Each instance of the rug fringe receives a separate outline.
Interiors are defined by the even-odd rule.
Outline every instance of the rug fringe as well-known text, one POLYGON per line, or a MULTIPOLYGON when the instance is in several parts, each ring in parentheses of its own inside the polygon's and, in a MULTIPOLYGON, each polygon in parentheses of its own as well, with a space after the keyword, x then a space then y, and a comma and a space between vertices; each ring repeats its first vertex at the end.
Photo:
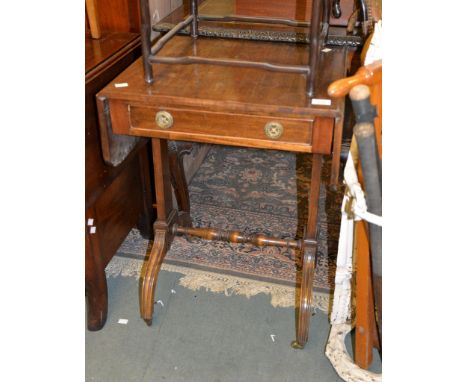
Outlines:
MULTIPOLYGON (((216 293, 223 293, 227 296, 236 295, 241 295, 248 298, 263 293, 271 296, 270 304, 274 307, 289 307, 298 306, 298 302, 299 294, 295 287, 281 285, 250 279, 234 276, 163 263, 161 269, 169 272, 180 273, 184 275, 179 281, 179 285, 194 291, 204 288, 209 291, 216 293)), ((116 277, 118 276, 139 278, 143 264, 141 260, 119 257, 115 255, 106 268, 106 273, 107 277, 116 277)), ((313 297, 313 307, 319 309, 329 315, 331 306, 330 295, 325 293, 314 292, 313 297)))

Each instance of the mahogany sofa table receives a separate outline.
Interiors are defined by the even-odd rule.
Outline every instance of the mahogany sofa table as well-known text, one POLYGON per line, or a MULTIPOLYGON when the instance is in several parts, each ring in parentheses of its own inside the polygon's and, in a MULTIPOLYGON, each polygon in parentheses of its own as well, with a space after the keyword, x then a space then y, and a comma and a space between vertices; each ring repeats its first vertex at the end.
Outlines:
MULTIPOLYGON (((300 349, 307 343, 312 303, 312 287, 317 247, 317 218, 322 156, 331 153, 339 157, 344 106, 344 100, 330 100, 330 104, 320 105, 306 96, 306 78, 303 74, 272 72, 267 70, 231 66, 160 64, 153 65, 154 83, 145 83, 142 60, 139 59, 97 94, 101 125, 117 134, 148 137, 152 139, 157 216, 154 226, 155 240, 149 259, 142 272, 142 283, 140 291, 140 314, 149 326, 152 322, 155 288, 161 264, 174 236, 178 234, 189 234, 211 240, 251 243, 258 245, 277 245, 299 248, 303 261, 297 333, 293 346, 300 349), (236 231, 227 232, 215 229, 195 228, 191 226, 190 211, 178 211, 173 207, 168 155, 168 141, 189 141, 245 147, 311 153, 312 163, 307 225, 302 240, 282 240, 261 235, 248 236, 236 231)), ((230 58, 288 64, 306 64, 308 59, 308 46, 299 44, 206 38, 200 37, 195 40, 185 36, 176 36, 159 52, 160 56, 182 56, 186 55, 216 58, 230 58)), ((346 75, 347 48, 337 47, 327 52, 321 52, 314 99, 328 99, 327 88, 330 83, 346 75)))

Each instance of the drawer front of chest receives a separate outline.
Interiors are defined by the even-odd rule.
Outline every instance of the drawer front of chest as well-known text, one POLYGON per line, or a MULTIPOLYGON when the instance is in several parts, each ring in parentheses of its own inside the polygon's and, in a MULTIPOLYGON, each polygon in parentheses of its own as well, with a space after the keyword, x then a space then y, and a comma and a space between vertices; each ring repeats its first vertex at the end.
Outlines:
POLYGON ((242 146, 250 147, 267 148, 304 152, 312 152, 313 120, 306 120, 239 114, 221 113, 168 108, 153 108, 129 105, 128 109, 130 129, 129 134, 150 137, 242 146))

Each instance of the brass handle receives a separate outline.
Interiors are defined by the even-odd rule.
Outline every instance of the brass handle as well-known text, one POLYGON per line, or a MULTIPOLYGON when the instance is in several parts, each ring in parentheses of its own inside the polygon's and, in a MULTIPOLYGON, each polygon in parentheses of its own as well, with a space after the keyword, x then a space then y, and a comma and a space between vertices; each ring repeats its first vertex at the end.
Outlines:
POLYGON ((171 127, 173 124, 173 118, 171 114, 169 112, 165 111, 158 111, 155 118, 156 123, 159 127, 163 129, 167 129, 171 127))
POLYGON ((283 127, 281 123, 275 121, 271 121, 266 124, 264 129, 265 131, 266 136, 271 139, 276 139, 280 138, 283 133, 283 127))

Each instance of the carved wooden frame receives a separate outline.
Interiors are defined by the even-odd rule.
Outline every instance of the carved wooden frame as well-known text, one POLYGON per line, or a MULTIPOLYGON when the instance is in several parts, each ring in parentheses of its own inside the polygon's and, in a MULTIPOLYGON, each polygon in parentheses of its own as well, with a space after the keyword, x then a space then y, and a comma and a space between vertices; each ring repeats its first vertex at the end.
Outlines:
MULTIPOLYGON (((305 44, 310 41, 307 33, 296 31, 262 30, 252 29, 230 28, 218 26, 213 27, 209 26, 199 26, 199 36, 247 40, 262 41, 277 42, 298 43, 305 44)), ((363 45, 363 40, 361 36, 357 35, 334 35, 331 29, 324 43, 327 46, 339 46, 358 47, 363 45)), ((158 32, 165 33, 171 30, 175 25, 170 22, 161 22, 153 26, 153 31, 158 32)), ((189 35, 190 31, 188 27, 178 31, 182 35, 189 35)))

